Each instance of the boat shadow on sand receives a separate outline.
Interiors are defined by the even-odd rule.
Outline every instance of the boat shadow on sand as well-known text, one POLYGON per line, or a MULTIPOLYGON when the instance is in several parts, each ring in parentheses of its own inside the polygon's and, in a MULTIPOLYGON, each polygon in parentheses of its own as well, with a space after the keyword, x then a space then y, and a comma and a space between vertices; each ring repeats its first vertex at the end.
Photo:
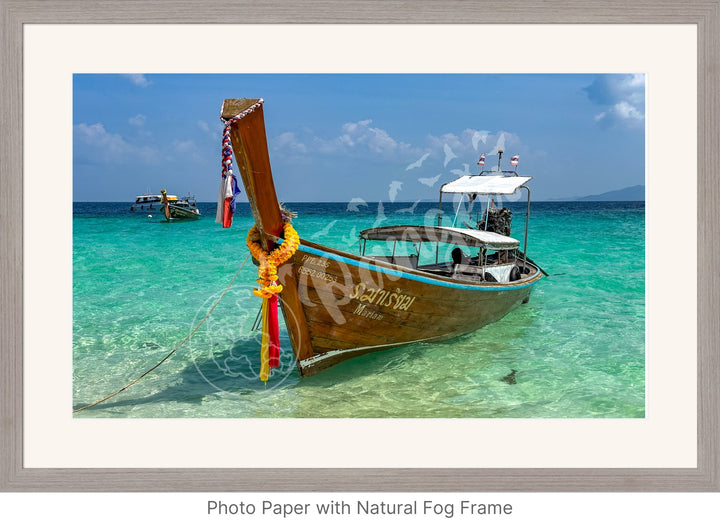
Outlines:
MULTIPOLYGON (((289 346, 283 349, 280 360, 281 364, 266 384, 259 378, 260 362, 260 348, 258 340, 254 337, 236 339, 230 348, 198 351, 187 347, 180 348, 167 363, 169 369, 172 363, 181 363, 184 367, 171 375, 163 374, 163 365, 125 391, 128 395, 123 399, 123 394, 93 406, 88 410, 109 410, 168 402, 181 403, 199 403, 208 396, 226 393, 238 395, 251 395, 257 392, 274 388, 282 388, 295 385, 300 380, 289 346), (167 381, 172 381, 160 390, 153 390, 167 381), (135 397, 141 393, 144 397, 135 397)), ((119 379, 116 390, 136 378, 138 373, 128 373, 126 382, 119 379)), ((83 407, 90 403, 74 403, 74 410, 83 407)), ((150 369, 153 365, 149 363, 144 369, 150 369)), ((164 354, 157 354, 158 362, 164 354)))
MULTIPOLYGON (((472 369, 497 371, 497 380, 509 384, 516 384, 523 367, 523 354, 528 352, 518 350, 517 344, 527 344, 526 338, 529 331, 536 323, 539 312, 534 308, 526 306, 524 308, 508 315, 499 321, 473 332, 457 337, 439 342, 420 342, 375 352, 371 355, 364 355, 349 359, 337 365, 332 369, 298 381, 297 386, 312 388, 327 388, 354 381, 369 374, 379 377, 385 375, 391 380, 395 380, 393 372, 404 370, 412 372, 421 372, 425 378, 440 364, 455 363, 459 374, 466 374, 472 369), (488 331, 494 331, 492 341, 486 340, 488 331)), ((439 377, 443 377, 447 369, 438 370, 439 377)))
MULTIPOLYGON (((210 396, 228 394, 239 396, 251 396, 258 393, 300 386, 318 387, 340 385, 358 376, 358 361, 362 366, 362 370, 370 369, 379 372, 400 368, 411 358, 422 354, 415 348, 406 346, 380 352, 377 356, 349 360, 330 373, 324 373, 312 378, 301 378, 297 372, 292 351, 288 345, 282 349, 279 368, 274 368, 267 383, 261 381, 259 374, 260 366, 260 352, 258 341, 254 338, 235 340, 232 347, 196 356, 191 352, 180 350, 175 354, 181 358, 173 360, 185 365, 180 371, 171 376, 161 374, 162 367, 158 367, 158 373, 148 374, 145 380, 141 380, 118 396, 93 406, 86 411, 92 417, 92 411, 112 411, 119 416, 125 415, 122 411, 144 405, 156 405, 160 403, 176 403, 199 404, 210 396), (154 391, 160 381, 169 381, 171 377, 172 382, 160 390, 154 391)), ((136 377, 136 373, 127 373, 127 381, 118 381, 116 388, 120 388, 136 377)), ((77 409, 89 405, 90 401, 74 403, 73 409, 77 409)), ((281 336, 281 343, 287 344, 287 337, 281 336)))
MULTIPOLYGON (((522 326, 515 322, 504 325, 503 321, 489 326, 503 326, 500 340, 490 345, 497 355, 488 357, 486 351, 479 351, 476 335, 479 331, 438 343, 419 343, 402 346, 378 352, 371 356, 360 356, 341 363, 332 370, 307 378, 300 378, 287 334, 281 333, 281 347, 280 366, 273 369, 267 384, 260 379, 260 334, 235 340, 230 348, 214 349, 208 345, 202 352, 194 348, 177 350, 176 358, 168 362, 181 363, 185 366, 173 375, 163 375, 161 366, 156 373, 149 374, 146 381, 139 380, 128 392, 128 397, 119 396, 93 406, 91 410, 115 411, 116 415, 123 415, 122 410, 145 405, 156 405, 160 403, 176 403, 199 404, 210 396, 235 395, 239 397, 250 396, 263 392, 293 388, 329 388, 355 381, 359 375, 370 374, 380 377, 401 370, 416 370, 415 363, 426 365, 451 361, 447 357, 448 352, 465 352, 478 350, 477 361, 482 365, 475 368, 486 370, 491 368, 488 363, 493 364, 499 381, 514 385, 522 371, 522 359, 512 345, 522 338, 535 319, 535 311, 521 312, 505 318, 522 320, 522 326), (153 385, 172 379, 172 383, 153 393, 153 385)), ((88 403, 75 403, 74 408, 84 407, 88 403)), ((135 378, 136 374, 128 374, 128 381, 135 378)), ((117 388, 128 382, 120 381, 117 388)), ((466 354, 457 353, 459 359, 466 354)), ((473 362, 466 358, 464 362, 473 362)))

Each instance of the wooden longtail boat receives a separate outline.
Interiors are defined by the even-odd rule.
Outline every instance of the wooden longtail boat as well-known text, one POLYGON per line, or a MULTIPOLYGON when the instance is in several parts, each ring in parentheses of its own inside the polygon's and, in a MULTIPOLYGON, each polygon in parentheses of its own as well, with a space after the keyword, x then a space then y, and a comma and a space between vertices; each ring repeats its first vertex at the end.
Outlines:
MULTIPOLYGON (((532 289, 542 276, 541 269, 526 257, 528 215, 526 219, 524 251, 519 250, 519 242, 505 234, 488 230, 442 226, 440 215, 437 226, 386 226, 361 231, 362 255, 351 254, 302 239, 296 253, 278 268, 281 306, 300 375, 310 376, 350 358, 411 343, 442 341, 471 332, 500 319, 529 298, 532 289), (440 245, 452 246, 451 259, 440 258, 440 245), (435 258, 426 263, 420 258, 423 244, 435 258), (388 250, 380 254, 364 255, 369 243, 372 251, 380 247, 388 250), (404 245, 412 247, 410 253, 397 249, 404 245)), ((267 252, 283 241, 284 221, 271 172, 261 99, 229 99, 224 101, 221 117, 230 128, 230 138, 263 249, 267 252)), ((440 200, 445 193, 466 195, 473 201, 479 194, 489 197, 512 193, 521 188, 527 190, 529 211, 529 191, 525 185, 531 178, 519 176, 513 171, 501 171, 497 170, 463 177, 441 187, 440 200)), ((486 229, 493 209, 489 207, 482 225, 486 229)))
POLYGON ((194 197, 190 196, 179 199, 175 198, 174 200, 170 200, 164 188, 161 192, 162 199, 161 202, 164 215, 167 221, 180 220, 198 220, 201 216, 194 197))

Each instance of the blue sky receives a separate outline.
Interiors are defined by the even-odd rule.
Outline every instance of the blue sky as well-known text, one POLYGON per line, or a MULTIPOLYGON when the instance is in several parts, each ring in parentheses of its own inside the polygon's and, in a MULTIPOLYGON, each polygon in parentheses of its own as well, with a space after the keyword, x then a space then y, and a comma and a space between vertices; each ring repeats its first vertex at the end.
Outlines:
POLYGON ((497 163, 497 147, 504 147, 503 168, 512 155, 520 154, 518 173, 534 176, 531 184, 535 201, 601 193, 645 183, 645 76, 641 74, 231 74, 76 74, 73 78, 73 200, 131 202, 136 195, 165 188, 176 194, 194 193, 199 201, 215 201, 220 180, 220 107, 225 98, 263 97, 272 169, 280 201, 349 201, 355 197, 368 201, 411 202, 421 199, 437 199, 440 185, 477 168, 479 154, 488 153, 486 167, 497 163))

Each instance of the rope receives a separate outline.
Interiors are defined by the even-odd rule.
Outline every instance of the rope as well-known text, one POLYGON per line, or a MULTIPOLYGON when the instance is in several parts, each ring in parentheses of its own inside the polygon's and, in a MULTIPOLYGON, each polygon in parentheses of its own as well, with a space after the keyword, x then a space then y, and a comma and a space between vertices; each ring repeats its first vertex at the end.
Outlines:
POLYGON ((232 158, 233 154, 232 145, 230 137, 231 125, 242 119, 249 114, 262 107, 263 103, 263 99, 259 99, 256 103, 252 105, 237 115, 228 119, 223 119, 221 110, 221 114, 220 119, 225 126, 223 131, 222 146, 222 178, 225 179, 228 175, 232 177, 232 158))
POLYGON ((161 365, 181 347, 202 325, 214 310, 222 299, 227 293, 248 260, 249 255, 247 255, 224 291, 199 323, 176 347, 154 366, 119 390, 93 403, 74 410, 73 414, 97 405, 117 395, 136 383, 161 365))

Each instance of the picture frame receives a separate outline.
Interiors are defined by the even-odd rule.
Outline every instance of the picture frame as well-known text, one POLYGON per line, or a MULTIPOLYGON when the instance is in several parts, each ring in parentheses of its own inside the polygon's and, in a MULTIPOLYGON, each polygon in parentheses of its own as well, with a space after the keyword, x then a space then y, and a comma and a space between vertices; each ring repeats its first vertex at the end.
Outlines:
POLYGON ((41 2, 2 0, 2 87, 0 126, 8 134, 0 146, 0 209, 2 213, 0 265, 2 311, 0 349, 0 412, 3 428, 0 432, 0 491, 295 491, 300 488, 312 491, 716 491, 720 489, 718 454, 720 450, 720 391, 715 383, 719 374, 717 317, 720 292, 711 275, 718 263, 718 183, 713 174, 720 168, 717 150, 720 137, 719 43, 720 23, 718 0, 697 4, 674 0, 658 3, 642 2, 630 6, 616 1, 584 3, 569 8, 565 3, 527 0, 510 5, 500 2, 416 1, 411 8, 391 2, 345 1, 329 12, 325 2, 311 1, 298 5, 281 1, 259 4, 247 1, 224 2, 212 1, 193 6, 180 2, 155 0, 141 4, 115 4, 111 10, 78 0, 41 2), (100 468, 26 468, 23 463, 23 211, 23 192, 23 25, 48 23, 177 24, 253 23, 258 24, 359 24, 402 23, 420 24, 491 23, 518 24, 695 24, 698 32, 698 205, 698 324, 697 467, 678 469, 616 468, 572 469, 498 468, 494 469, 426 468, 420 469, 352 468, 234 469, 100 468))

